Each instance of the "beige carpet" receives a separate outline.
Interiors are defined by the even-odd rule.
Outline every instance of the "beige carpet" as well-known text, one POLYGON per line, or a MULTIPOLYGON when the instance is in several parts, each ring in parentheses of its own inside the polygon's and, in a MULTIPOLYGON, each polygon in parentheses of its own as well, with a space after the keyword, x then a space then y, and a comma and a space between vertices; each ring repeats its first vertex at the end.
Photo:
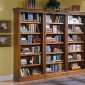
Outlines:
POLYGON ((16 83, 18 82, 12 83, 14 82, 0 82, 0 85, 85 85, 85 73, 81 73, 83 74, 78 74, 66 76, 58 77, 45 79, 39 80, 30 81, 22 82, 16 83))

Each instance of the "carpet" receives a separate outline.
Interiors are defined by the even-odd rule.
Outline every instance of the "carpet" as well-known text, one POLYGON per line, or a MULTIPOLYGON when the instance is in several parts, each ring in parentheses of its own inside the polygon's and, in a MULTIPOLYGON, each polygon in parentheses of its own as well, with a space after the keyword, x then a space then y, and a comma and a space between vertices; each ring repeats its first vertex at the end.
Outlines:
POLYGON ((65 76, 59 77, 50 78, 38 80, 28 81, 16 83, 12 83, 12 82, 9 84, 1 84, 4 85, 85 85, 85 73, 81 73, 83 74, 78 74, 65 76))

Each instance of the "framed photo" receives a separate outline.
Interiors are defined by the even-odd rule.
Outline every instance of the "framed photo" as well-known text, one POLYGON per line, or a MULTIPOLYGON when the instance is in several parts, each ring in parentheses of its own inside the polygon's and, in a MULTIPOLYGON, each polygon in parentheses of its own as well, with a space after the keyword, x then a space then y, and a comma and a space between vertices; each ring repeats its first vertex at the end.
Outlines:
POLYGON ((0 35, 0 47, 10 47, 11 45, 11 35, 0 35))
POLYGON ((10 33, 11 31, 11 21, 7 20, 0 20, 0 33, 10 33))

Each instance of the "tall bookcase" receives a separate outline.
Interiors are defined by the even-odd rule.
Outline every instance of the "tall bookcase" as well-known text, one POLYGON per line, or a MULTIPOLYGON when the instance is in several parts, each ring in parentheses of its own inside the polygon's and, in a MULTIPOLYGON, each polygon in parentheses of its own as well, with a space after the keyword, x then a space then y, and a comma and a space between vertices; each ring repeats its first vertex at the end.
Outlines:
POLYGON ((21 81, 34 80, 39 79, 52 77, 65 75, 77 73, 85 72, 84 68, 85 68, 84 62, 85 64, 85 55, 84 57, 85 50, 85 36, 84 38, 85 33, 84 29, 85 25, 85 13, 83 12, 50 12, 34 9, 19 8, 15 8, 14 11, 14 81, 21 81))
POLYGON ((85 24, 85 13, 83 12, 69 12, 67 18, 67 24, 68 22, 67 26, 68 30, 67 29, 68 34, 67 32, 68 40, 67 44, 68 46, 68 54, 67 52, 68 60, 68 69, 67 67, 68 71, 68 74, 72 74, 74 73, 72 72, 77 73, 84 71, 83 69, 85 68, 85 63, 84 65, 85 61, 85 55, 84 57, 85 53, 85 45, 84 47, 85 43, 85 36, 84 38, 85 34, 85 28, 84 30, 85 24))

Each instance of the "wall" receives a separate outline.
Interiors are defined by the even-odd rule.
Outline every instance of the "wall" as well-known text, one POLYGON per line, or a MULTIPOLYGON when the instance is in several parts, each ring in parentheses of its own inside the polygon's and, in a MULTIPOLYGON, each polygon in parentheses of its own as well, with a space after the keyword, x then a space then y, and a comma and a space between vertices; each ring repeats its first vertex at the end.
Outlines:
POLYGON ((12 32, 11 31, 12 39, 12 46, 10 47, 0 47, 0 76, 10 75, 13 74, 13 8, 18 7, 22 7, 23 5, 24 0, 0 0, 0 20, 11 20, 12 24, 12 28, 11 26, 12 32))
POLYGON ((61 4, 61 8, 67 8, 72 6, 73 5, 81 5, 82 0, 60 0, 61 4))
MULTIPOLYGON (((24 1, 26 0, 0 0, 0 20, 11 20, 12 24, 12 28, 11 26, 12 30, 11 34, 12 36, 12 46, 10 47, 0 47, 0 76, 13 75, 13 56, 14 58, 13 53, 13 28, 14 30, 13 25, 13 8, 20 7, 24 7, 25 2, 24 1)), ((83 0, 72 0, 74 1, 70 0, 60 0, 61 4, 61 8, 65 8, 71 6, 73 4, 80 4, 81 6, 82 11, 85 10, 85 6, 84 5, 85 1, 83 0)), ((36 8, 42 9, 41 8, 45 7, 45 5, 48 0, 35 0, 37 1, 36 6, 36 8)))
POLYGON ((82 0, 81 5, 81 11, 84 11, 85 9, 85 0, 82 0))

